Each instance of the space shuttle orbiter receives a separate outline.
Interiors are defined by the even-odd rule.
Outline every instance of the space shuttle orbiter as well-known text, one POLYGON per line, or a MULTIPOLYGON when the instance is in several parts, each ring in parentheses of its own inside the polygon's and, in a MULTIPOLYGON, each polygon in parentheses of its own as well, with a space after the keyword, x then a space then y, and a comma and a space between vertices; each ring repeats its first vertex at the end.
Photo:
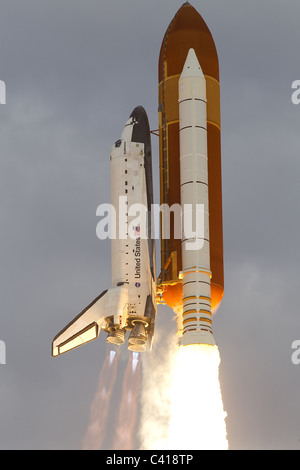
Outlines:
MULTIPOLYGON (((134 226, 133 236, 116 237, 111 239, 111 268, 112 274, 111 287, 103 292, 94 300, 54 338, 52 345, 52 355, 57 356, 79 346, 97 338, 102 328, 107 334, 107 341, 119 345, 125 342, 126 330, 130 330, 128 349, 138 352, 146 350, 147 341, 151 349, 156 311, 155 243, 151 236, 141 237, 141 226, 134 226)), ((151 233, 151 206, 153 202, 153 191, 150 128, 147 115, 143 107, 139 106, 133 110, 125 126, 120 139, 116 141, 111 150, 111 203, 114 208, 117 222, 123 217, 126 227, 135 222, 134 216, 130 216, 129 208, 136 204, 147 208, 147 235, 151 233), (128 205, 128 211, 123 214, 119 214, 120 198, 128 205)))

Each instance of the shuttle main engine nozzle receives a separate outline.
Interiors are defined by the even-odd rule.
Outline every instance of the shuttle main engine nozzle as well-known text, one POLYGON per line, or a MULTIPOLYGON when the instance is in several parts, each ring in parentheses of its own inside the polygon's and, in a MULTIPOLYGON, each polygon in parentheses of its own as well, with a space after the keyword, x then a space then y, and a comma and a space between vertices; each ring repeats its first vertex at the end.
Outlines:
POLYGON ((125 338, 126 332, 124 327, 123 329, 119 328, 120 329, 112 329, 112 330, 108 332, 107 338, 107 342, 110 343, 118 345, 124 344, 125 342, 125 338))
POLYGON ((135 322, 134 326, 130 334, 129 339, 129 344, 128 349, 135 352, 140 352, 145 351, 146 348, 147 336, 145 324, 142 322, 135 322))

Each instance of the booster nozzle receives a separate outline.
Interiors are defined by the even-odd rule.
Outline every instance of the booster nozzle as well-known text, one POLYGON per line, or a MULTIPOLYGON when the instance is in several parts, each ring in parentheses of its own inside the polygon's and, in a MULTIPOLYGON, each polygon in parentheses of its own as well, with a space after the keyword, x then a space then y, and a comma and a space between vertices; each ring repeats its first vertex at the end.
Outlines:
POLYGON ((216 344, 213 336, 212 333, 201 330, 202 331, 188 331, 183 334, 179 341, 179 346, 185 346, 197 344, 203 344, 211 346, 215 346, 216 344))

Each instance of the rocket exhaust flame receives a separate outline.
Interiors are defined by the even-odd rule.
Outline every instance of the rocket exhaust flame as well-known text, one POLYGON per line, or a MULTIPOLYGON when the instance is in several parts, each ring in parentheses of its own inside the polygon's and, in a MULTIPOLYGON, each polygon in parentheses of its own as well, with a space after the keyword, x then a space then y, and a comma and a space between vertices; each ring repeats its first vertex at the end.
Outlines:
POLYGON ((166 354, 162 356, 159 344, 155 344, 155 348, 150 357, 143 357, 142 410, 140 431, 141 449, 146 450, 169 450, 228 449, 225 418, 226 414, 223 407, 219 376, 220 355, 217 346, 203 345, 196 345, 182 346, 176 349, 175 335, 169 335, 166 345, 166 354))
POLYGON ((107 422, 110 402, 117 374, 117 359, 118 357, 117 352, 108 347, 107 351, 107 355, 102 367, 99 377, 97 390, 92 403, 90 411, 90 417, 88 427, 82 443, 83 450, 100 450, 103 444, 107 431, 107 422))
POLYGON ((115 437, 112 449, 118 450, 132 450, 135 446, 135 441, 136 427, 138 412, 138 398, 140 390, 141 374, 140 368, 141 368, 139 353, 131 352, 124 376, 122 392, 122 399, 120 405, 115 437))
POLYGON ((226 415, 224 411, 219 380, 219 372, 220 356, 217 346, 201 345, 190 345, 178 349, 172 383, 170 389, 170 412, 169 433, 167 443, 167 449, 180 449, 223 450, 229 449, 226 434, 226 426, 225 421, 226 415))

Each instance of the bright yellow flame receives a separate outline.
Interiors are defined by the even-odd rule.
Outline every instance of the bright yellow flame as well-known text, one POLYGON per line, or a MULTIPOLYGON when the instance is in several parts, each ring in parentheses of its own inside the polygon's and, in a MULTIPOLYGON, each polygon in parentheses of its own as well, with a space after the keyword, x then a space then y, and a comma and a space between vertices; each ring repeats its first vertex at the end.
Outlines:
POLYGON ((223 450, 228 449, 228 443, 226 435, 226 426, 225 421, 226 415, 224 411, 219 380, 219 372, 220 356, 217 346, 197 345, 180 347, 177 352, 172 383, 170 389, 170 411, 169 432, 167 442, 167 449, 177 449, 194 450, 198 449, 209 450, 223 450))

